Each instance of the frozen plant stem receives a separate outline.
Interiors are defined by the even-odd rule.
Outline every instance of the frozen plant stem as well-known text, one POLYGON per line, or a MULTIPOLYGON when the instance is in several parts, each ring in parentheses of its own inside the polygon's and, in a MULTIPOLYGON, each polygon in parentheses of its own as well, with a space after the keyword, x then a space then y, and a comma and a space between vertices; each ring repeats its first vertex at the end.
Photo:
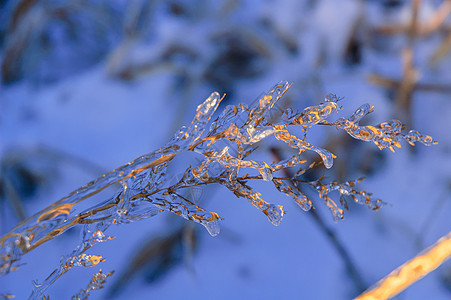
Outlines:
MULTIPOLYGON (((363 280, 352 259, 345 247, 333 230, 329 227, 319 214, 317 213, 315 209, 308 210, 308 215, 310 215, 315 223, 324 234, 330 242, 337 252, 343 261, 345 265, 346 269, 354 284, 356 291, 359 293, 365 290, 366 285, 363 280)), ((278 148, 272 147, 271 151, 277 161, 282 160, 280 152, 278 148)), ((289 178, 293 178, 294 177, 288 169, 282 169, 284 175, 289 178)), ((298 183, 292 180, 291 182, 293 186, 297 186, 298 183)))
POLYGON ((99 272, 95 273, 92 278, 91 280, 85 289, 81 289, 77 294, 72 297, 72 300, 86 300, 89 296, 91 291, 96 290, 102 289, 104 286, 107 278, 113 275, 114 271, 108 272, 110 273, 104 274, 100 268, 99 272))
MULTIPOLYGON (((374 108, 365 103, 348 118, 343 117, 334 122, 327 122, 328 118, 340 110, 337 97, 333 95, 327 96, 324 102, 297 112, 290 108, 275 120, 271 110, 291 85, 283 80, 249 106, 245 104, 227 106, 214 121, 210 121, 222 98, 217 92, 212 93, 197 109, 191 125, 181 127, 167 144, 154 152, 144 155, 102 176, 73 192, 19 224, 0 239, 0 275, 4 275, 18 268, 22 256, 75 226, 81 225, 81 236, 79 244, 70 254, 61 258, 60 265, 41 283, 36 282, 31 298, 39 298, 51 284, 73 267, 93 267, 105 259, 100 255, 85 255, 86 251, 98 243, 113 239, 104 233, 112 225, 132 222, 151 217, 166 211, 203 225, 213 237, 219 233, 219 223, 221 219, 217 213, 207 211, 177 191, 210 184, 221 184, 239 198, 244 198, 265 215, 272 224, 279 225, 285 213, 282 206, 264 201, 259 193, 248 184, 248 180, 262 180, 270 182, 281 192, 292 198, 303 210, 309 211, 313 202, 296 186, 289 185, 297 178, 275 177, 272 173, 288 168, 298 168, 295 177, 310 169, 312 165, 304 167, 303 153, 310 150, 320 156, 325 167, 332 168, 335 155, 306 141, 307 131, 315 125, 328 125, 345 131, 354 138, 375 144, 381 149, 387 148, 393 151, 401 146, 403 140, 412 145, 417 141, 427 145, 435 144, 432 138, 413 130, 403 134, 404 126, 399 120, 392 120, 373 126, 361 126, 358 122, 374 108), (295 154, 288 159, 271 163, 247 159, 255 149, 254 145, 272 135, 279 141, 293 149, 295 154), (175 177, 168 175, 168 166, 175 157, 183 152, 194 152, 201 159, 199 164, 180 171, 182 175, 174 182, 175 177), (112 186, 121 186, 116 191, 88 207, 81 205, 82 202, 112 186), (290 133, 291 127, 299 127, 303 133, 302 139, 290 133), (241 176, 240 170, 248 170, 259 175, 246 174, 241 176)), ((324 182, 322 177, 304 184, 311 186, 329 209, 335 222, 342 219, 349 200, 369 207, 374 210, 378 209, 384 204, 381 200, 373 198, 369 192, 356 190, 356 185, 361 179, 340 183, 336 181, 324 182), (331 199, 330 194, 335 192, 339 193, 339 199, 331 199)))

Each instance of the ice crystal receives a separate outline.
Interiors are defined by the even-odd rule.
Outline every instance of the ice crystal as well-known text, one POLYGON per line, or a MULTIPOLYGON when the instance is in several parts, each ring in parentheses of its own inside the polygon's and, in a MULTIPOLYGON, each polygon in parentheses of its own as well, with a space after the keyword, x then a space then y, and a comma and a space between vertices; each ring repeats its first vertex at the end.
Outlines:
POLYGON ((414 130, 409 131, 407 134, 401 134, 405 127, 399 120, 392 120, 381 123, 375 126, 360 126, 359 123, 360 119, 372 111, 374 109, 369 104, 365 104, 355 111, 355 112, 349 119, 341 118, 337 121, 330 124, 345 130, 348 134, 357 139, 374 143, 381 149, 387 148, 394 152, 394 147, 401 148, 400 140, 406 140, 410 145, 414 145, 414 142, 420 142, 427 146, 429 146, 437 143, 429 136, 425 136, 414 130))
POLYGON ((72 297, 73 300, 86 300, 88 297, 91 291, 95 290, 102 289, 105 283, 107 278, 113 275, 114 271, 108 272, 110 273, 104 274, 100 268, 99 272, 95 273, 92 278, 88 285, 85 289, 81 289, 77 294, 72 297))
POLYGON ((210 122, 222 99, 216 91, 197 107, 195 116, 189 126, 180 128, 165 146, 151 153, 142 156, 96 179, 24 221, 0 239, 0 274, 4 275, 18 267, 21 256, 77 225, 82 225, 80 242, 70 255, 63 257, 59 266, 41 283, 36 285, 31 298, 41 297, 45 291, 55 280, 75 266, 87 267, 96 265, 104 260, 101 256, 89 255, 84 253, 96 244, 113 239, 104 233, 113 224, 127 223, 154 216, 162 212, 168 211, 204 226, 212 236, 219 234, 219 214, 204 209, 182 191, 214 183, 224 186, 240 198, 245 198, 266 216, 272 224, 279 225, 285 213, 282 206, 264 201, 261 195, 248 184, 248 180, 261 180, 272 182, 279 191, 289 196, 305 211, 311 209, 312 202, 301 189, 301 185, 312 187, 331 211, 335 221, 341 219, 347 206, 347 198, 376 210, 384 203, 372 198, 370 193, 355 189, 356 181, 323 183, 323 178, 309 182, 298 180, 299 176, 317 164, 313 163, 307 167, 300 168, 306 162, 303 158, 304 151, 312 151, 320 156, 325 167, 332 168, 335 155, 327 150, 306 142, 307 131, 314 125, 327 125, 342 129, 354 138, 375 143, 380 149, 400 147, 400 140, 405 140, 410 144, 420 142, 426 145, 436 144, 431 137, 412 130, 406 134, 401 133, 404 127, 397 119, 374 126, 360 126, 359 121, 374 109, 369 104, 362 105, 349 119, 341 118, 334 122, 327 122, 328 118, 340 110, 336 96, 328 94, 324 103, 296 112, 289 108, 276 118, 270 111, 291 85, 284 81, 277 84, 250 107, 244 104, 227 106, 217 119, 210 122), (297 152, 293 156, 278 162, 271 163, 246 159, 255 149, 254 145, 271 135, 297 152), (168 166, 175 157, 184 152, 195 152, 201 159, 198 165, 187 167, 174 184, 174 177, 169 175, 168 166), (117 184, 121 187, 113 194, 89 207, 80 205, 83 201, 117 184), (292 178, 274 176, 277 171, 291 167, 299 168, 292 178), (291 126, 298 126, 303 131, 303 138, 289 132, 291 126), (335 191, 340 195, 338 204, 328 195, 335 191), (255 173, 241 176, 239 170, 248 170, 255 173))
POLYGON ((319 197, 323 199, 330 210, 334 220, 337 221, 343 218, 343 209, 339 207, 334 200, 329 197, 329 194, 335 191, 339 191, 339 202, 343 208, 348 209, 348 206, 346 198, 351 198, 357 203, 361 204, 366 205, 371 209, 376 210, 380 208, 384 203, 379 199, 373 199, 372 194, 365 191, 359 191, 355 189, 356 184, 362 181, 364 179, 362 178, 353 181, 349 181, 344 183, 338 183, 338 181, 332 181, 326 184, 322 182, 323 176, 317 180, 309 182, 312 187, 318 191, 319 197))

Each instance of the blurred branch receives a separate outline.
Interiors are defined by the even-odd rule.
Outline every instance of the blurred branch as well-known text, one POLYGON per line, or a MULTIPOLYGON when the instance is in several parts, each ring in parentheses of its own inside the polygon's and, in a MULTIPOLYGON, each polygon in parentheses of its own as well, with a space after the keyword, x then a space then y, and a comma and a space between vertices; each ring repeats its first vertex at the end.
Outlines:
POLYGON ((419 30, 419 34, 422 35, 427 35, 437 30, 444 22, 451 12, 451 0, 444 0, 431 19, 423 26, 418 28, 419 30))
POLYGON ((422 252, 414 258, 401 266, 392 272, 387 276, 381 280, 374 286, 356 298, 356 300, 373 299, 387 299, 395 296, 412 284, 419 280, 434 270, 444 262, 451 257, 451 230, 448 234, 442 237, 433 245, 422 252))
POLYGON ((1 181, 0 185, 4 190, 5 197, 10 203, 13 209, 20 221, 22 221, 26 219, 26 215, 24 207, 20 196, 9 179, 10 178, 4 177, 6 178, 2 178, 2 183, 1 181))
POLYGON ((412 101, 412 96, 414 87, 418 80, 418 71, 414 64, 414 44, 417 37, 418 19, 419 10, 422 0, 414 0, 412 3, 410 22, 406 32, 407 39, 407 43, 402 52, 402 56, 403 76, 396 94, 396 104, 397 112, 402 118, 406 120, 408 125, 410 126, 412 122, 410 113, 412 101))
MULTIPOLYGON (((434 13, 430 19, 423 23, 417 25, 417 36, 424 37, 440 29, 450 30, 444 22, 451 12, 451 0, 444 0, 434 13)), ((389 25, 382 25, 371 29, 375 33, 386 35, 404 34, 409 31, 410 24, 393 24, 389 25)))
MULTIPOLYGON (((419 89, 423 90, 447 93, 451 93, 451 87, 447 85, 433 84, 418 84, 418 70, 415 66, 414 61, 414 46, 417 39, 423 38, 432 33, 436 32, 443 26, 445 21, 451 13, 451 0, 445 0, 435 11, 432 16, 427 21, 422 23, 419 19, 419 11, 423 0, 413 0, 411 3, 411 14, 408 24, 391 25, 375 28, 372 31, 382 34, 404 34, 406 38, 406 44, 402 51, 402 77, 399 81, 373 74, 369 76, 369 81, 382 86, 396 89, 396 94, 395 98, 396 104, 396 109, 399 117, 407 121, 408 126, 411 126, 411 112, 412 98, 414 91, 419 89)), ((436 64, 439 59, 443 58, 451 49, 451 34, 441 42, 441 44, 430 59, 430 65, 436 64)))
MULTIPOLYGON (((372 83, 386 88, 398 89, 402 83, 398 80, 394 79, 388 77, 373 73, 368 76, 368 81, 372 83)), ((414 90, 418 90, 431 92, 446 93, 451 93, 451 86, 446 84, 423 83, 416 83, 413 87, 414 90)))
POLYGON ((433 66, 438 64, 439 61, 451 52, 451 30, 447 37, 443 40, 439 47, 434 52, 429 61, 429 64, 433 66))

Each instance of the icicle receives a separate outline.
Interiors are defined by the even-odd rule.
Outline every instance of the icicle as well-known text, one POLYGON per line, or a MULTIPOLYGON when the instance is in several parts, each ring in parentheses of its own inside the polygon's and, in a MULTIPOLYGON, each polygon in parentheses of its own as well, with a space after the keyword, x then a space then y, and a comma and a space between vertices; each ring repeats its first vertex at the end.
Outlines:
POLYGON ((320 156, 323 161, 324 165, 327 169, 330 169, 333 165, 334 160, 333 160, 335 156, 333 154, 326 150, 318 147, 311 145, 305 148, 315 151, 320 156))
POLYGON ((282 180, 274 179, 273 182, 276 188, 281 192, 282 192, 291 197, 295 200, 296 204, 300 206, 304 211, 306 211, 310 210, 312 206, 310 200, 295 186, 292 187, 282 180))
POLYGON ((219 234, 220 232, 220 227, 218 221, 209 221, 202 224, 205 228, 206 228, 208 232, 211 236, 215 236, 219 234))
POLYGON ((270 204, 263 212, 265 213, 272 224, 276 226, 280 225, 282 221, 283 215, 284 214, 283 207, 279 205, 270 204))
POLYGON ((315 106, 308 107, 298 114, 292 117, 288 125, 301 125, 305 127, 310 127, 319 123, 323 121, 332 114, 339 110, 338 106, 336 102, 326 102, 326 103, 315 106))

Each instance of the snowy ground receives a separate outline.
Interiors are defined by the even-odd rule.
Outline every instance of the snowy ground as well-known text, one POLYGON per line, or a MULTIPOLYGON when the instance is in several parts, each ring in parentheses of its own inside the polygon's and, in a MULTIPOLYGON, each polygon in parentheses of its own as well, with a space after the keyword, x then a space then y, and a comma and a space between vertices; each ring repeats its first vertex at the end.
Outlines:
MULTIPOLYGON (((197 106, 214 90, 227 93, 225 104, 249 103, 280 80, 289 80, 293 85, 286 97, 292 106, 299 109, 319 103, 328 92, 343 97, 341 116, 347 116, 363 103, 375 104, 375 112, 369 116, 370 123, 376 124, 394 117, 393 93, 368 81, 368 75, 373 72, 395 78, 402 78, 401 50, 406 41, 400 36, 384 37, 382 42, 363 35, 359 62, 349 66, 343 59, 347 41, 357 21, 363 18, 362 28, 384 24, 409 22, 410 5, 401 5, 384 11, 379 1, 285 1, 260 4, 255 1, 225 1, 220 5, 207 4, 200 0, 194 6, 175 0, 186 11, 180 15, 169 12, 169 5, 158 2, 150 9, 152 18, 140 17, 139 37, 120 43, 122 36, 115 36, 108 52, 94 63, 88 63, 87 53, 76 53, 83 44, 72 49, 61 44, 66 38, 57 23, 49 22, 51 41, 61 41, 50 50, 61 54, 44 58, 50 69, 46 69, 38 59, 34 67, 25 64, 21 80, 1 86, 0 111, 0 153, 3 164, 17 160, 38 174, 42 180, 33 194, 22 198, 26 214, 30 215, 105 172, 164 145, 180 125, 189 123, 197 106), (178 52, 167 58, 167 52, 174 44, 186 49, 178 52), (55 69, 60 61, 67 70, 55 69), (150 65, 140 70, 135 66, 150 65), (123 73, 129 67, 135 71, 123 73)), ((212 237, 196 223, 197 248, 192 256, 187 255, 151 285, 145 279, 145 270, 138 271, 128 284, 115 295, 118 299, 178 298, 223 299, 348 299, 357 295, 342 260, 318 226, 286 196, 277 192, 271 184, 257 183, 256 188, 267 201, 283 205, 287 213, 281 225, 276 227, 246 201, 219 187, 202 189, 200 200, 206 209, 217 212, 223 217, 220 236, 212 237)), ((347 171, 345 180, 368 176, 360 186, 390 204, 375 212, 353 204, 342 222, 334 223, 326 207, 318 201, 317 211, 335 232, 351 256, 368 287, 447 233, 451 227, 450 185, 451 181, 451 93, 414 91, 411 111, 412 127, 433 137, 440 143, 429 148, 418 144, 413 152, 406 143, 394 153, 387 150, 371 165, 372 173, 364 174, 360 167, 378 147, 372 145, 332 150, 347 171)), ((92 299, 105 298, 143 244, 152 238, 165 236, 184 224, 184 220, 167 213, 128 225, 114 226, 107 233, 117 238, 94 247, 87 253, 102 255, 107 260, 93 268, 75 268, 60 278, 47 292, 51 299, 66 299, 87 285, 92 275, 100 268, 105 272, 116 270, 104 289, 92 292, 92 299)), ((23 257, 24 266, 0 279, 0 293, 12 293, 20 300, 30 295, 33 280, 42 281, 76 245, 79 237, 77 229, 69 231, 23 257)), ((417 42, 415 60, 421 82, 431 82, 451 86, 451 57, 449 53, 433 68, 426 62, 441 42, 442 36, 432 35, 417 42)), ((451 271, 449 261, 401 294, 397 299, 448 299, 451 286, 444 279, 451 271)), ((7 232, 20 220, 7 199, 2 193, 0 235, 7 232)), ((327 148, 327 140, 340 134, 335 131, 317 130, 308 139, 327 148)), ((269 151, 271 142, 263 142, 251 159, 273 161, 269 151)), ((436 1, 424 1, 419 20, 429 20, 437 6, 436 1)), ((112 7, 118 10, 128 6, 118 0, 112 7)), ((83 20, 85 13, 81 12, 76 16, 83 20)), ((135 16, 128 10, 124 15, 135 16)))

